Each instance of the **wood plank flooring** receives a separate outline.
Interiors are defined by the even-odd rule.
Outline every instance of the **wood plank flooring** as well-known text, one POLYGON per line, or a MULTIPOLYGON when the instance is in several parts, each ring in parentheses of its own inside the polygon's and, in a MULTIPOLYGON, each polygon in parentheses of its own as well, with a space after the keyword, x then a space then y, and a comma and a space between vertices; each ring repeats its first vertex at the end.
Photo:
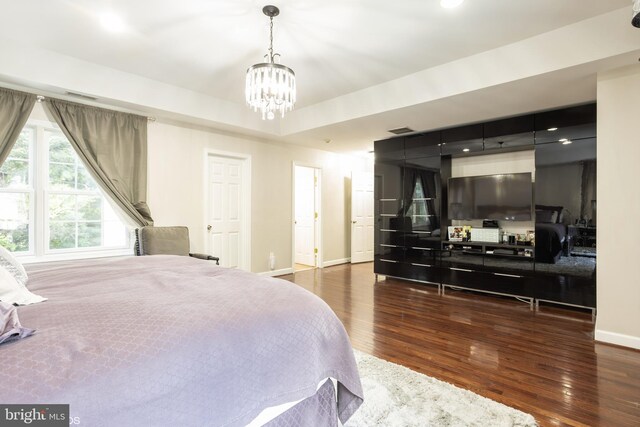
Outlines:
POLYGON ((533 415, 541 426, 640 426, 640 351, 594 342, 591 314, 544 305, 539 312, 530 311, 529 306, 516 300, 450 290, 444 295, 438 295, 437 287, 388 278, 375 284, 372 263, 365 263, 305 271, 281 277, 296 283, 323 298, 343 322, 355 348, 467 389, 533 415))

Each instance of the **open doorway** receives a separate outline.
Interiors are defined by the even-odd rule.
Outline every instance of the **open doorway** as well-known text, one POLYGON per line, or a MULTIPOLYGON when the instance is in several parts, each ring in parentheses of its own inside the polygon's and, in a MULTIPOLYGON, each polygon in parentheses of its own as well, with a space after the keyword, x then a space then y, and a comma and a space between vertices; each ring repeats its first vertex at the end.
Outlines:
POLYGON ((312 167, 303 166, 294 164, 293 177, 293 216, 294 220, 293 229, 293 268, 295 272, 311 269, 321 266, 320 251, 320 169, 312 167))

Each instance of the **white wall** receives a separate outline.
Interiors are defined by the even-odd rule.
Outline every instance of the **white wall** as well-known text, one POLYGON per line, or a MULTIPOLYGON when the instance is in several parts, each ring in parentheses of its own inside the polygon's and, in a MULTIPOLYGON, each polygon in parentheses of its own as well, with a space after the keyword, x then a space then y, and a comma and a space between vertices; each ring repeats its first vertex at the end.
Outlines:
POLYGON ((251 232, 251 271, 264 272, 269 270, 268 263, 269 253, 273 252, 276 257, 275 271, 291 268, 292 252, 292 162, 322 168, 323 263, 347 259, 350 255, 350 176, 352 170, 372 170, 372 160, 299 147, 292 145, 254 140, 244 137, 227 135, 207 130, 157 122, 149 124, 148 139, 148 202, 156 225, 184 225, 189 226, 192 250, 202 252, 206 250, 205 243, 206 224, 204 207, 205 183, 205 150, 250 154, 252 167, 251 232))
POLYGON ((598 217, 597 240, 598 250, 597 287, 597 307, 596 340, 633 347, 640 348, 640 264, 638 260, 638 236, 637 229, 640 218, 640 135, 638 125, 640 118, 640 65, 635 65, 598 75, 597 97, 598 105, 597 183, 598 203, 598 217))

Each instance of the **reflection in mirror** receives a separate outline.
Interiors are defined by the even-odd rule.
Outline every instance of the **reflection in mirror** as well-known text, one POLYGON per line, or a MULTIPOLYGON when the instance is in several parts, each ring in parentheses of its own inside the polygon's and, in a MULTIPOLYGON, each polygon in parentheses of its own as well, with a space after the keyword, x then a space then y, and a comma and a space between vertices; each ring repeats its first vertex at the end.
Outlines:
POLYGON ((544 144, 536 146, 536 177, 535 188, 536 210, 536 271, 592 278, 595 274, 596 258, 596 212, 597 204, 596 185, 597 179, 596 164, 596 138, 544 144))

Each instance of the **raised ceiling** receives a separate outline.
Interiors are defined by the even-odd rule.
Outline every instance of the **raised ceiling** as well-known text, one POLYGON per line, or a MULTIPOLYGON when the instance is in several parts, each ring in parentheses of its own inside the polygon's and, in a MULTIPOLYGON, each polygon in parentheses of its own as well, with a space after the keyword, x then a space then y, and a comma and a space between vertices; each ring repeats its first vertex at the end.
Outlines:
POLYGON ((265 123, 244 105, 244 74, 247 67, 261 61, 267 47, 268 21, 261 11, 264 1, 244 0, 184 0, 179 2, 140 0, 51 0, 38 2, 1 0, 3 24, 0 28, 0 54, 6 54, 0 64, 0 83, 51 93, 78 92, 98 98, 99 102, 165 118, 196 123, 214 128, 338 151, 366 150, 374 139, 387 137, 386 129, 403 126, 426 129, 595 99, 595 73, 632 62, 640 51, 640 31, 630 26, 631 4, 630 0, 539 0, 533 1, 467 0, 460 8, 442 10, 438 0, 405 0, 398 2, 374 0, 282 0, 276 3, 282 12, 275 20, 275 49, 282 54, 282 62, 296 70, 299 98, 295 111, 275 122, 265 123), (124 31, 112 34, 101 27, 98 19, 106 11, 123 17, 124 31))

